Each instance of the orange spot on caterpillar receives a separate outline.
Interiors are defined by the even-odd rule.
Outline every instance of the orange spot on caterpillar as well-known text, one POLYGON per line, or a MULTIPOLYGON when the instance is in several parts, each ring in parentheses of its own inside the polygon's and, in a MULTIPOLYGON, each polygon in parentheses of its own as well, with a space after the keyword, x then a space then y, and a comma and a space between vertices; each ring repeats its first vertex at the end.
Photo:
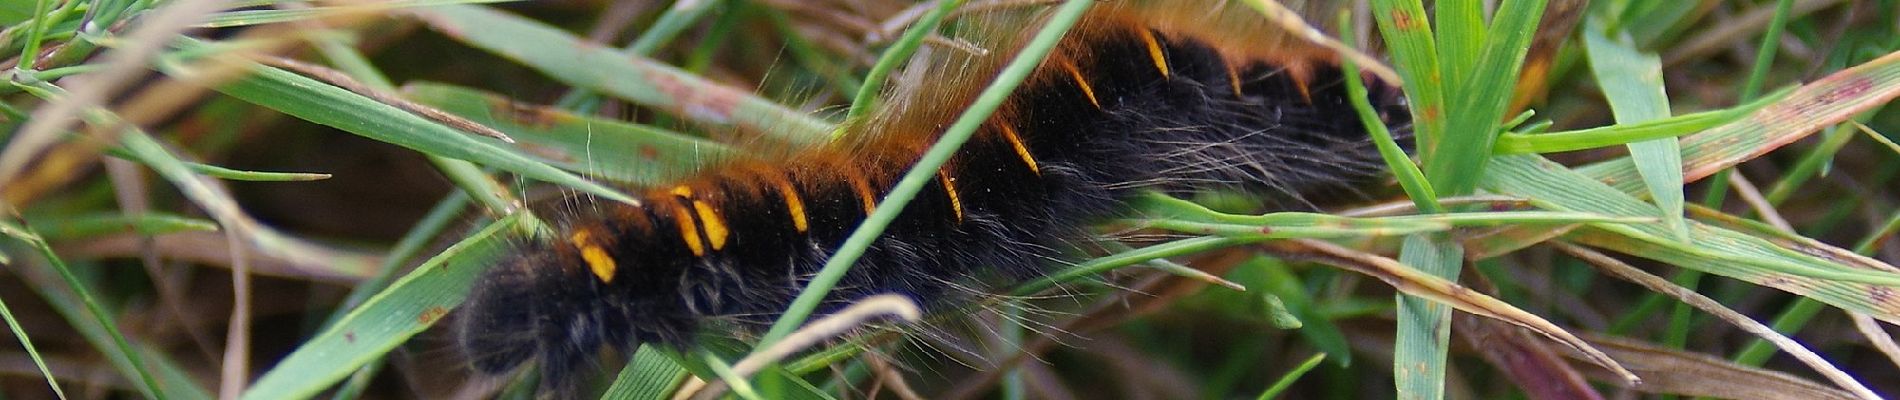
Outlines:
POLYGON ((702 201, 694 200, 692 204, 704 227, 704 230, 713 250, 722 250, 729 235, 729 231, 723 220, 710 205, 702 201))
POLYGON ((1100 108, 1101 104, 1095 95, 1092 87, 1086 81, 1077 67, 1072 61, 1064 60, 1060 65, 1071 77, 1082 91, 1087 98, 1095 107, 1100 108))
POLYGON ((953 182, 954 178, 949 177, 945 171, 941 169, 937 173, 940 183, 944 188, 955 216, 957 222, 960 223, 964 220, 964 213, 958 192, 953 182))
POLYGON ((1313 104, 1308 82, 1304 74, 1298 74, 1290 77, 1300 94, 1303 100, 1307 104, 1313 104))
POLYGON ((1040 176, 1039 165, 1013 128, 1006 123, 999 124, 1002 135, 1012 146, 1019 156, 1036 175, 1040 176))
POLYGON ((577 229, 570 235, 569 240, 572 245, 581 252, 582 259, 594 275, 604 283, 611 283, 617 264, 608 253, 592 240, 593 239, 591 229, 577 229))
POLYGON ((683 207, 679 206, 672 206, 671 209, 678 226, 680 235, 690 251, 696 256, 704 256, 705 252, 704 245, 701 241, 699 235, 699 229, 693 219, 693 215, 683 207))
POLYGON ((865 178, 857 170, 850 168, 845 168, 843 174, 855 192, 859 195, 864 211, 864 215, 868 217, 875 211, 876 205, 876 200, 875 195, 865 178))
POLYGON ((1160 45, 1153 31, 1149 29, 1136 29, 1147 48, 1148 53, 1157 69, 1165 79, 1171 77, 1170 70, 1165 55, 1164 50, 1160 45))
POLYGON ((768 171, 761 175, 780 193, 783 198, 796 230, 801 233, 807 232, 809 226, 804 205, 797 191, 785 177, 775 173, 768 171))

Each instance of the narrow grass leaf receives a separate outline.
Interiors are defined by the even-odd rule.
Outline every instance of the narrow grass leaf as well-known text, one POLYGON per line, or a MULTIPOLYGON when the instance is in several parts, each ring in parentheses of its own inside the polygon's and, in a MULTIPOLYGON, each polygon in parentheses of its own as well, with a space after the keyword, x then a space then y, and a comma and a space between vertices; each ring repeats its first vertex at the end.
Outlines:
MULTIPOLYGON (((616 191, 508 150, 479 140, 466 133, 344 89, 277 68, 251 64, 247 75, 215 87, 219 92, 312 122, 333 127, 372 139, 398 145, 432 155, 470 161, 512 172, 531 178, 560 184, 613 200, 631 203, 636 201, 616 191)), ((173 76, 189 76, 192 72, 175 65, 161 65, 161 70, 173 76)))
POLYGON ((474 4, 507 2, 520 0, 395 0, 391 1, 348 3, 337 6, 308 6, 297 8, 250 9, 219 12, 211 15, 197 26, 206 28, 222 28, 290 22, 357 13, 385 12, 405 8, 425 7, 449 4, 474 4))
MULTIPOLYGON (((1618 39, 1610 39, 1599 21, 1587 22, 1583 34, 1586 50, 1595 79, 1609 103, 1618 124, 1635 124, 1668 118, 1671 114, 1668 97, 1665 93, 1660 58, 1654 54, 1641 52, 1625 32, 1616 32, 1618 39)), ((1636 142, 1628 144, 1630 155, 1648 189, 1651 198, 1660 209, 1663 225, 1675 233, 1675 238, 1685 242, 1689 240, 1683 214, 1684 199, 1680 149, 1676 138, 1671 137, 1636 142)))
MULTIPOLYGON (((1418 167, 1402 149, 1371 105, 1357 65, 1351 58, 1342 59, 1348 95, 1354 109, 1362 124, 1370 135, 1381 157, 1400 185, 1419 210, 1429 213, 1438 213, 1444 211, 1438 200, 1437 194, 1418 167)), ((1341 13, 1339 26, 1350 26, 1350 21, 1347 14, 1341 13)), ((1353 40, 1349 29, 1341 33, 1348 43, 1353 40)))
MULTIPOLYGON (((1265 245, 1279 252, 1294 254, 1379 279, 1401 292, 1425 301, 1421 303, 1432 307, 1448 308, 1499 321, 1527 329, 1582 354, 1587 361, 1610 370, 1627 382, 1637 382, 1636 377, 1617 363, 1576 336, 1548 321, 1505 302, 1410 266, 1402 261, 1347 248, 1321 240, 1298 239, 1265 245)), ((1395 364, 1398 379, 1413 379, 1429 374, 1433 365, 1421 364, 1395 364)), ((1397 398, 1412 398, 1431 396, 1432 392, 1407 392, 1408 386, 1400 385, 1397 398)), ((1414 349, 1395 344, 1395 352, 1420 352, 1419 347, 1429 351, 1438 346, 1417 345, 1414 349)), ((1419 381, 1414 389, 1433 386, 1439 390, 1436 394, 1442 396, 1443 382, 1431 386, 1419 381)), ((1449 325, 1422 324, 1420 326, 1445 328, 1439 335, 1449 335, 1449 325)), ((1445 241, 1419 237, 1418 243, 1437 244, 1445 241)), ((1454 244, 1445 248, 1454 250, 1459 248, 1454 244)), ((1415 343, 1429 338, 1415 338, 1415 343)), ((1408 340, 1401 336, 1398 340, 1408 340)))
POLYGON ((643 57, 631 57, 609 48, 601 47, 544 24, 479 6, 452 5, 412 11, 425 23, 450 37, 521 63, 570 85, 624 99, 714 126, 737 126, 751 131, 775 134, 778 139, 799 143, 820 142, 831 132, 831 124, 737 89, 711 82, 697 76, 643 57))
MULTIPOLYGON (((1900 280, 1900 274, 1851 267, 1786 249, 1761 238, 1689 221, 1691 243, 1676 241, 1669 230, 1659 224, 1590 224, 1566 236, 1582 243, 1784 290, 1847 309, 1866 313, 1891 322, 1900 320, 1900 299, 1892 295, 1900 280)), ((1530 198, 1533 204, 1545 209, 1582 211, 1614 215, 1653 215, 1659 211, 1653 206, 1575 171, 1535 156, 1501 156, 1494 159, 1492 173, 1482 182, 1485 188, 1494 192, 1530 198)))
POLYGON ((1526 54, 1545 5, 1543 0, 1512 0, 1501 2, 1485 35, 1483 52, 1463 80, 1456 80, 1464 85, 1446 87, 1445 98, 1449 105, 1442 137, 1432 143, 1421 143, 1421 158, 1425 175, 1439 195, 1450 196, 1470 194, 1483 172, 1497 136, 1526 54))
POLYGON ((304 343, 267 372, 243 395, 243 399, 278 399, 311 397, 348 376, 359 367, 382 357, 386 353, 444 317, 466 297, 470 286, 495 256, 500 254, 509 234, 525 214, 517 213, 492 222, 419 266, 385 290, 369 299, 324 331, 304 343))
MULTIPOLYGON (((1744 161, 1753 159, 1829 126, 1839 124, 1858 114, 1887 104, 1900 94, 1900 51, 1838 72, 1798 88, 1787 96, 1752 113, 1748 117, 1681 139, 1685 181, 1695 181, 1744 161)), ((1632 160, 1620 158, 1577 168, 1580 172, 1608 183, 1622 191, 1635 192, 1643 186, 1632 160)))
MULTIPOLYGON (((1409 294, 1397 295, 1398 326, 1394 344, 1394 375, 1397 399, 1443 399, 1446 371, 1447 341, 1450 336, 1450 307, 1436 299, 1409 294)), ((1463 264, 1463 248, 1443 234, 1413 234, 1404 237, 1398 262, 1416 269, 1431 277, 1456 277, 1463 264)))
POLYGON ((614 181, 644 185, 657 184, 677 173, 689 171, 730 154, 730 148, 720 143, 649 126, 602 118, 578 115, 552 108, 520 104, 500 95, 452 85, 423 82, 406 84, 402 90, 406 97, 499 130, 516 139, 528 155, 569 171, 614 181))
POLYGON ((248 171, 231 169, 208 164, 194 163, 186 163, 186 167, 196 173, 227 180, 265 182, 294 182, 322 180, 331 178, 332 174, 320 173, 301 173, 279 172, 248 171))
POLYGON ((1749 104, 1726 109, 1689 114, 1631 124, 1620 123, 1615 125, 1566 131, 1533 134, 1515 133, 1505 133, 1501 135, 1494 150, 1496 154, 1548 153, 1592 149, 1666 138, 1672 140, 1743 119, 1753 112, 1783 97, 1777 94, 1749 104))
POLYGON ((50 266, 22 268, 13 271, 29 282, 31 287, 93 347, 99 351, 128 381, 136 382, 141 393, 149 398, 208 399, 212 396, 169 358, 142 343, 135 343, 127 339, 113 320, 115 314, 104 308, 91 294, 97 292, 90 282, 82 280, 52 249, 42 237, 27 227, 0 221, 0 233, 14 238, 33 248, 50 266), (48 271, 55 272, 59 277, 48 276, 48 271))
POLYGON ((1390 53, 1402 78, 1401 83, 1409 101, 1419 152, 1424 153, 1431 151, 1426 144, 1437 142, 1444 128, 1446 107, 1444 82, 1430 23, 1421 0, 1371 0, 1374 17, 1385 44, 1391 48, 1390 53))
MULTIPOLYGON (((67 215, 48 218, 57 218, 58 222, 34 227, 43 239, 50 242, 85 239, 115 233, 132 232, 147 236, 153 236, 179 232, 198 231, 215 231, 219 229, 215 222, 207 220, 165 213, 148 211, 140 215, 129 215, 121 213, 110 213, 67 215)), ((28 218, 32 220, 40 218, 28 218)))
POLYGON ((759 348, 766 348, 798 327, 857 259, 896 217, 923 186, 932 181, 936 171, 949 160, 1014 90, 1041 62, 1091 5, 1091 0, 1069 0, 1062 5, 1042 28, 999 74, 998 78, 982 91, 969 108, 943 134, 879 204, 883 204, 864 221, 845 241, 761 339, 759 348))
POLYGON ((632 359, 619 373, 600 399, 607 400, 660 400, 669 398, 672 389, 680 384, 688 375, 687 371, 672 360, 650 346, 642 346, 633 355, 632 359))
POLYGON ((863 83, 855 94, 846 114, 847 123, 858 123, 875 105, 875 101, 889 75, 901 64, 909 61, 926 36, 936 31, 946 15, 958 8, 964 2, 960 0, 943 0, 938 2, 937 7, 924 14, 913 26, 909 28, 882 54, 867 74, 863 83))
POLYGON ((28 356, 56 397, 63 400, 67 398, 63 390, 59 385, 57 380, 45 363, 38 350, 27 333, 14 316, 4 301, 0 301, 0 319, 4 319, 7 326, 28 356))
POLYGON ((1276 398, 1296 381, 1308 372, 1319 365, 1326 357, 1327 353, 1318 353, 1304 361, 1300 364, 1277 380, 1257 398, 1260 400, 1266 400, 1276 398))

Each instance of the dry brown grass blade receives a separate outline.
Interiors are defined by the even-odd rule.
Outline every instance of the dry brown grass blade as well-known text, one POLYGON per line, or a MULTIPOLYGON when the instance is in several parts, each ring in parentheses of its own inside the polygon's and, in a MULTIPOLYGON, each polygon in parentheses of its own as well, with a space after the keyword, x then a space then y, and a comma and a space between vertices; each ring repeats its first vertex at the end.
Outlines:
MULTIPOLYGON (((1576 245, 1560 242, 1552 242, 1553 247, 1587 262, 1610 275, 1641 285, 1651 290, 1677 299, 1698 309, 1711 314, 1756 336, 1768 341, 1815 370, 1836 384, 1850 391, 1853 397, 1865 399, 1877 399, 1881 398, 1845 372, 1840 370, 1814 352, 1769 327, 1724 306, 1714 300, 1688 289, 1672 284, 1666 279, 1649 274, 1605 254, 1576 245)), ((1725 361, 1721 363, 1729 364, 1734 368, 1745 368, 1725 361)), ((1804 397, 1777 397, 1782 398, 1808 398, 1804 397)))
MULTIPOLYGON (((1729 399, 1758 400, 1780 400, 1793 399, 1816 400, 1848 400, 1857 399, 1852 394, 1781 372, 1741 366, 1724 359, 1621 338, 1585 334, 1590 343, 1614 356, 1643 377, 1643 385, 1625 387, 1648 393, 1670 393, 1689 396, 1702 396, 1729 399)), ((1586 368, 1585 373, 1600 374, 1604 372, 1586 368)))
MULTIPOLYGON (((914 322, 922 318, 922 310, 912 301, 902 295, 877 295, 861 299, 840 311, 811 322, 767 348, 755 351, 732 365, 732 371, 735 376, 748 378, 763 368, 786 357, 861 326, 866 323, 879 318, 895 317, 904 321, 914 322)), ((710 383, 695 392, 684 390, 678 392, 674 398, 713 399, 724 393, 727 386, 724 381, 710 383)))
POLYGON ((1626 382, 1632 384, 1641 382, 1637 376, 1618 365, 1616 361, 1567 331, 1544 319, 1499 300, 1453 282, 1418 271, 1390 258, 1347 248, 1323 241, 1310 239, 1298 239, 1266 245, 1286 255, 1299 256, 1376 278, 1404 293, 1447 305, 1460 311, 1498 320, 1530 330, 1585 355, 1592 362, 1617 373, 1626 382))
POLYGON ((1558 354, 1550 349, 1546 342, 1537 340, 1526 332, 1498 321, 1476 317, 1470 314, 1456 314, 1453 330, 1488 362, 1497 368, 1525 392, 1527 398, 1541 400, 1602 400, 1602 395, 1593 389, 1580 373, 1573 368, 1558 354))

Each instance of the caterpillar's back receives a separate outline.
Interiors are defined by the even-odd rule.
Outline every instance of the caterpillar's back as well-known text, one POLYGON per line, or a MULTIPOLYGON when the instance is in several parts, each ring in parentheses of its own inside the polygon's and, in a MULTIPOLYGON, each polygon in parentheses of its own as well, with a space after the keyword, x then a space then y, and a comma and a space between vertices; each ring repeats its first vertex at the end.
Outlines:
MULTIPOLYGON (((1326 53, 1230 45, 1185 26, 1183 17, 1098 6, 917 196, 825 300, 827 309, 873 294, 902 293, 931 309, 957 297, 952 288, 1039 276, 1058 256, 1064 240, 1081 237, 1086 224, 1125 208, 1125 201, 1142 188, 1176 192, 1222 188, 1244 189, 1301 204, 1305 195, 1343 191, 1376 180, 1384 167, 1346 98, 1340 70, 1326 53)), ((639 206, 568 198, 593 204, 553 216, 559 235, 526 244, 489 270, 476 287, 460 320, 461 343, 479 372, 501 374, 532 361, 540 366, 546 388, 566 391, 604 346, 628 350, 642 343, 684 347, 696 331, 714 321, 752 330, 771 322, 929 144, 993 74, 1006 51, 984 57, 937 56, 926 80, 902 91, 892 109, 859 126, 863 137, 779 159, 733 159, 671 185, 638 190, 639 206), (975 84, 944 84, 940 76, 975 76, 975 84)), ((1370 79, 1374 105, 1389 126, 1409 126, 1397 89, 1370 79)))

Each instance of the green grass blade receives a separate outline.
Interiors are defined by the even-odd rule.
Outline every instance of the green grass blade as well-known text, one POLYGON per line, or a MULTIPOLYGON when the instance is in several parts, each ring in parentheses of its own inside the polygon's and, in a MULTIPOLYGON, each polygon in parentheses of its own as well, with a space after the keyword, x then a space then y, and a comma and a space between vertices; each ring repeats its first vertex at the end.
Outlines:
POLYGON ((227 11, 212 14, 196 26, 207 28, 218 28, 247 26, 300 21, 356 13, 387 12, 406 8, 425 7, 452 4, 478 4, 508 2, 520 0, 394 0, 377 2, 349 3, 339 6, 308 6, 297 8, 269 9, 254 9, 227 11))
MULTIPOLYGON (((1894 52, 1804 85, 1777 101, 1753 112, 1745 118, 1683 138, 1681 142, 1685 181, 1698 180, 1746 160, 1751 160, 1822 129, 1845 121, 1857 114, 1883 106, 1900 94, 1900 52, 1894 52)), ((1579 172, 1609 183, 1620 191, 1635 193, 1643 186, 1632 160, 1620 158, 1577 168, 1579 172)))
POLYGON ((311 397, 348 376, 359 367, 377 359, 444 317, 467 296, 469 288, 493 258, 501 252, 511 232, 524 214, 516 213, 493 222, 446 249, 362 304, 327 329, 307 341, 264 374, 243 395, 243 399, 286 399, 311 397))
MULTIPOLYGON (((1637 49, 1627 33, 1618 32, 1618 40, 1609 38, 1599 22, 1591 21, 1584 30, 1585 48, 1597 83, 1603 90, 1618 124, 1635 124, 1668 118, 1671 113, 1664 87, 1660 57, 1637 49)), ((1635 163, 1652 199, 1659 208, 1664 225, 1673 231, 1677 239, 1685 242, 1689 240, 1683 213, 1684 199, 1680 149, 1676 138, 1662 138, 1628 144, 1630 156, 1635 163)))
POLYGON ((1257 398, 1261 400, 1266 400, 1274 398, 1291 386, 1293 383, 1312 369, 1318 366, 1326 357, 1327 353, 1318 353, 1306 360, 1284 375, 1274 383, 1257 398))
POLYGON ((278 172, 248 171, 231 169, 202 163, 186 163, 186 167, 195 173, 222 179, 240 181, 271 182, 294 182, 322 180, 331 178, 332 174, 318 173, 300 173, 278 172))
POLYGON ((1747 101, 1759 94, 1765 83, 1768 71, 1772 64, 1778 50, 1782 47, 1781 36, 1788 23, 1788 19, 1793 12, 1794 0, 1778 0, 1773 17, 1764 32, 1756 53, 1756 58, 1751 66, 1750 72, 1739 97, 1747 101))
POLYGON ((669 398, 672 389, 680 384, 688 375, 685 369, 650 346, 643 346, 634 353, 631 361, 623 368, 601 398, 605 400, 661 400, 669 398))
POLYGON ((1516 83, 1519 73, 1544 7, 1544 0, 1512 0, 1501 2, 1485 37, 1485 48, 1461 87, 1447 87, 1445 98, 1448 104, 1443 136, 1436 141, 1421 144, 1421 158, 1425 175, 1439 194, 1445 196, 1465 195, 1471 192, 1482 175, 1516 83))
MULTIPOLYGON (((1900 285, 1900 274, 1847 266, 1781 247, 1768 240, 1692 221, 1688 223, 1693 243, 1684 243, 1673 239, 1673 233, 1659 224, 1590 224, 1565 236, 1582 243, 1784 290, 1843 308, 1867 313, 1888 321, 1900 321, 1900 299, 1867 294, 1892 290, 1890 285, 1900 285)), ((1658 213, 1655 207, 1582 174, 1536 156, 1500 156, 1493 161, 1493 172, 1482 182, 1486 189, 1499 193, 1530 198, 1533 204, 1546 209, 1579 211, 1612 215, 1644 216, 1658 213)))
POLYGON ((76 240, 129 231, 148 236, 190 231, 215 231, 219 229, 215 222, 207 220, 157 212, 147 212, 136 216, 119 213, 64 215, 57 217, 59 222, 40 226, 36 223, 34 228, 45 241, 52 242, 76 240))
POLYGON ((1631 124, 1619 124, 1601 127, 1555 132, 1532 134, 1504 133, 1496 144, 1496 154, 1550 153, 1590 149, 1628 144, 1641 141, 1663 139, 1673 139, 1694 134, 1719 126, 1741 120, 1756 111, 1784 97, 1786 92, 1748 104, 1726 109, 1689 114, 1631 124))
POLYGON ((1444 81, 1430 24, 1421 0, 1372 0, 1371 4, 1374 16, 1385 44, 1390 47, 1390 54, 1403 80, 1402 86, 1409 100, 1418 150, 1422 153, 1431 152, 1428 144, 1437 142, 1445 127, 1446 102, 1444 81))
MULTIPOLYGON (((1438 203, 1437 194, 1418 167, 1396 142, 1390 132, 1371 105, 1357 65, 1351 58, 1343 58, 1342 62, 1349 98, 1362 124, 1370 135, 1382 158, 1408 196, 1422 212, 1439 213, 1445 211, 1438 203)), ((1342 31, 1342 41, 1349 43, 1354 41, 1350 29, 1342 31)), ((1349 15, 1341 13, 1339 26, 1350 26, 1349 15)))
POLYGON ((4 319, 7 326, 40 373, 56 397, 63 400, 67 398, 63 390, 59 385, 57 380, 45 363, 37 348, 4 301, 0 299, 0 319, 4 319))
MULTIPOLYGON (((1397 399, 1442 399, 1444 395, 1448 341, 1450 334, 1450 306, 1424 298, 1407 295, 1397 295, 1397 331, 1394 344, 1394 372, 1397 399)), ((1413 234, 1405 237, 1398 261, 1431 276, 1455 278, 1463 265, 1463 248, 1443 234, 1413 234)))
POLYGON ((945 16, 965 2, 958 0, 944 0, 938 2, 937 7, 926 13, 882 54, 866 76, 864 82, 855 95, 846 115, 847 123, 855 123, 862 119, 875 105, 876 97, 884 86, 884 82, 899 65, 907 62, 920 46, 926 36, 936 31, 945 16))
POLYGON ((211 396, 188 378, 180 379, 175 364, 156 362, 142 346, 135 348, 119 328, 113 316, 93 295, 95 291, 84 281, 55 253, 46 241, 29 227, 0 222, 0 233, 15 238, 34 248, 59 276, 57 282, 45 277, 43 271, 22 272, 28 279, 36 281, 32 286, 41 292, 42 297, 55 306, 70 324, 86 336, 91 345, 103 353, 126 378, 139 384, 138 389, 147 397, 160 399, 173 398, 203 399, 211 396))
POLYGON ((614 181, 646 185, 656 185, 682 171, 692 171, 702 165, 729 155, 730 149, 723 144, 654 127, 598 117, 577 115, 551 108, 517 104, 503 96, 467 88, 435 83, 408 83, 401 91, 409 98, 499 130, 514 138, 532 157, 569 171, 614 181))
MULTIPOLYGON (((252 64, 248 75, 217 86, 216 90, 236 98, 312 122, 333 127, 371 139, 398 145, 432 155, 470 161, 516 173, 530 178, 561 184, 612 200, 633 203, 632 199, 614 190, 477 139, 471 135, 344 89, 280 69, 252 64)), ((168 64, 160 66, 162 71, 175 76, 189 76, 191 72, 180 67, 168 64)))
POLYGON ((1071 0, 1064 3, 1050 20, 973 103, 944 133, 879 204, 878 208, 845 241, 762 338, 758 347, 764 348, 793 331, 815 310, 819 303, 856 260, 895 218, 922 187, 933 179, 935 173, 999 106, 1054 48, 1056 44, 1081 17, 1091 4, 1091 0, 1071 0))
POLYGON ((718 126, 734 126, 774 134, 779 139, 801 143, 820 142, 831 132, 831 124, 737 89, 718 84, 643 57, 631 57, 609 48, 603 48, 541 23, 478 6, 454 5, 415 11, 421 20, 450 37, 521 63, 570 85, 624 99, 697 121, 718 126))

